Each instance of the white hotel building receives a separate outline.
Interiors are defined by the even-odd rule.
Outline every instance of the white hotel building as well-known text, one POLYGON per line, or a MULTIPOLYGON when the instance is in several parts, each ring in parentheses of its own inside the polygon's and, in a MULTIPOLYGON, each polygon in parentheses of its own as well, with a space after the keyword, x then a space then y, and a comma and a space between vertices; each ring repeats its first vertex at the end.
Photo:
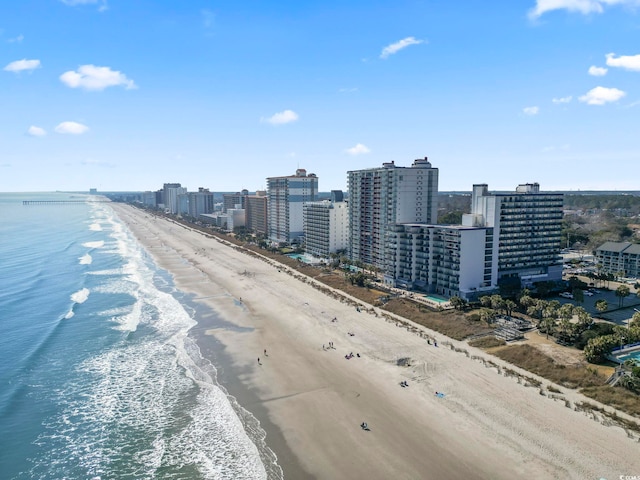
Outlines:
POLYGON ((303 221, 303 203, 317 201, 318 179, 314 173, 307 174, 305 169, 297 169, 295 175, 290 176, 274 177, 267 178, 268 216, 267 223, 269 241, 280 243, 294 243, 299 241, 304 234, 303 221))
POLYGON ((480 294, 493 293, 497 284, 497 265, 493 260, 495 256, 492 228, 414 224, 398 224, 391 227, 388 238, 385 273, 385 283, 395 287, 434 293, 447 297, 456 296, 469 300, 476 299, 480 294))
POLYGON ((348 172, 349 203, 349 258, 380 268, 385 268, 385 254, 386 236, 390 226, 400 223, 414 223, 433 224, 437 222, 438 169, 433 167, 426 157, 414 161, 411 167, 399 167, 392 162, 384 163, 382 167, 348 172))
POLYGON ((304 223, 305 248, 306 252, 318 257, 325 258, 329 258, 331 253, 335 253, 340 250, 346 250, 348 246, 348 206, 347 202, 341 201, 338 202, 326 200, 319 202, 313 202, 305 203, 303 211, 304 223))

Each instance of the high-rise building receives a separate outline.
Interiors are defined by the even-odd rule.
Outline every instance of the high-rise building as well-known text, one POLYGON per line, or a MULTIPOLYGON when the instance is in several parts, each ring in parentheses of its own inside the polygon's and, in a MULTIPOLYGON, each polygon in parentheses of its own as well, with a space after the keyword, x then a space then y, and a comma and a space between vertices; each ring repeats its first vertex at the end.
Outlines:
POLYGON ((246 223, 247 229, 262 235, 267 235, 268 231, 268 224, 267 219, 268 215, 267 202, 267 196, 266 191, 256 191, 256 195, 248 195, 245 199, 246 223))
POLYGON ((188 215, 196 219, 201 214, 208 214, 214 212, 214 196, 212 192, 210 192, 208 188, 199 187, 198 192, 188 192, 188 215))
POLYGON ((399 167, 393 162, 384 163, 382 167, 348 172, 349 204, 349 258, 380 268, 385 268, 385 248, 386 236, 390 226, 400 223, 416 223, 433 224, 437 223, 438 169, 433 167, 426 157, 414 161, 411 167, 399 167))
POLYGON ((163 187, 163 203, 166 211, 170 213, 174 214, 178 213, 178 195, 183 194, 187 192, 187 188, 181 187, 181 183, 166 183, 163 187))
POLYGON ((226 212, 230 209, 235 209, 239 208, 244 209, 246 205, 245 204, 246 198, 249 194, 248 190, 244 189, 240 192, 234 193, 229 193, 223 194, 223 212, 226 212))
POLYGON ((296 174, 291 176, 273 177, 267 178, 268 206, 268 237, 270 241, 281 243, 297 243, 304 234, 303 223, 303 203, 317 201, 318 179, 314 173, 307 174, 306 169, 297 169, 296 174))
POLYGON ((419 290, 450 297, 455 295, 468 300, 476 299, 481 293, 493 293, 497 284, 497 265, 493 261, 493 229, 486 227, 472 227, 414 224, 397 224, 390 227, 388 237, 385 273, 385 283, 395 287, 419 290))
MULTIPOLYGON (((346 250, 348 243, 348 216, 347 201, 325 201, 305 203, 303 209, 305 248, 306 252, 319 257, 326 258, 339 250, 346 250)), ((342 195, 338 195, 338 191, 334 191, 333 198, 342 198, 342 195)))
POLYGON ((538 183, 519 185, 514 193, 489 193, 487 184, 478 184, 473 186, 471 205, 471 213, 463 215, 462 223, 466 226, 493 227, 494 251, 498 252, 498 283, 506 284, 512 281, 525 287, 541 281, 558 281, 562 279, 562 263, 560 255, 563 212, 563 193, 541 192, 538 183))

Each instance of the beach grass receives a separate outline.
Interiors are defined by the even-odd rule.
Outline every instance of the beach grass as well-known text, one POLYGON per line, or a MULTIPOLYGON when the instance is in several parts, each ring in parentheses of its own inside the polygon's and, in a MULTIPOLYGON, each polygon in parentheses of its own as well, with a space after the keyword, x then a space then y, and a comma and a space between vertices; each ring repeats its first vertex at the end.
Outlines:
POLYGON ((496 349, 493 354, 502 359, 517 366, 551 381, 557 384, 573 389, 580 388, 601 386, 605 384, 606 377, 602 375, 595 369, 584 366, 571 366, 558 363, 551 357, 545 354, 538 349, 530 345, 513 345, 500 349, 496 349))

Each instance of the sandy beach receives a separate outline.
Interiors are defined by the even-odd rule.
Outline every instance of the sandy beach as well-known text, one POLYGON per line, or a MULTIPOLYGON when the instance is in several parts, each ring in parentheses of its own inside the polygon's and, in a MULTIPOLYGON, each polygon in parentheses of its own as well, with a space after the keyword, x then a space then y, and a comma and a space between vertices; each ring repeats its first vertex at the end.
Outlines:
MULTIPOLYGON (((334 299, 287 273, 286 269, 238 251, 196 231, 128 206, 113 204, 115 212, 162 267, 173 275, 176 285, 231 324, 246 328, 216 328, 201 332, 220 341, 231 360, 234 374, 250 394, 242 405, 266 425, 267 444, 277 453, 286 478, 349 479, 510 479, 517 478, 554 479, 611 479, 640 474, 640 444, 621 428, 604 425, 587 413, 567 408, 564 400, 555 400, 472 357, 491 358, 485 353, 420 327, 420 331, 437 339, 440 345, 428 344, 425 338, 384 317, 375 309, 364 310, 334 299), (469 356, 449 348, 449 344, 468 350, 469 356), (397 365, 400 358, 410 358, 408 367, 397 365), (360 423, 367 422, 370 431, 362 430, 360 423)), ((559 387, 568 402, 592 401, 564 388, 559 387)), ((490 359, 498 365, 505 366, 499 359, 490 359)))

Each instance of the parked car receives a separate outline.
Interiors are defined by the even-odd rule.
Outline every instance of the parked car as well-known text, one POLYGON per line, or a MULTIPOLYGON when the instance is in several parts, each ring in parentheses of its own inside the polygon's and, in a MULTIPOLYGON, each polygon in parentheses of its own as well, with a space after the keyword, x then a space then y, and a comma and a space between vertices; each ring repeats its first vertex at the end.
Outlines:
POLYGON ((583 293, 584 295, 588 296, 592 296, 595 294, 592 291, 588 290, 584 290, 583 293))
POLYGON ((568 292, 562 292, 558 295, 561 297, 569 299, 573 299, 574 298, 572 293, 568 292))

